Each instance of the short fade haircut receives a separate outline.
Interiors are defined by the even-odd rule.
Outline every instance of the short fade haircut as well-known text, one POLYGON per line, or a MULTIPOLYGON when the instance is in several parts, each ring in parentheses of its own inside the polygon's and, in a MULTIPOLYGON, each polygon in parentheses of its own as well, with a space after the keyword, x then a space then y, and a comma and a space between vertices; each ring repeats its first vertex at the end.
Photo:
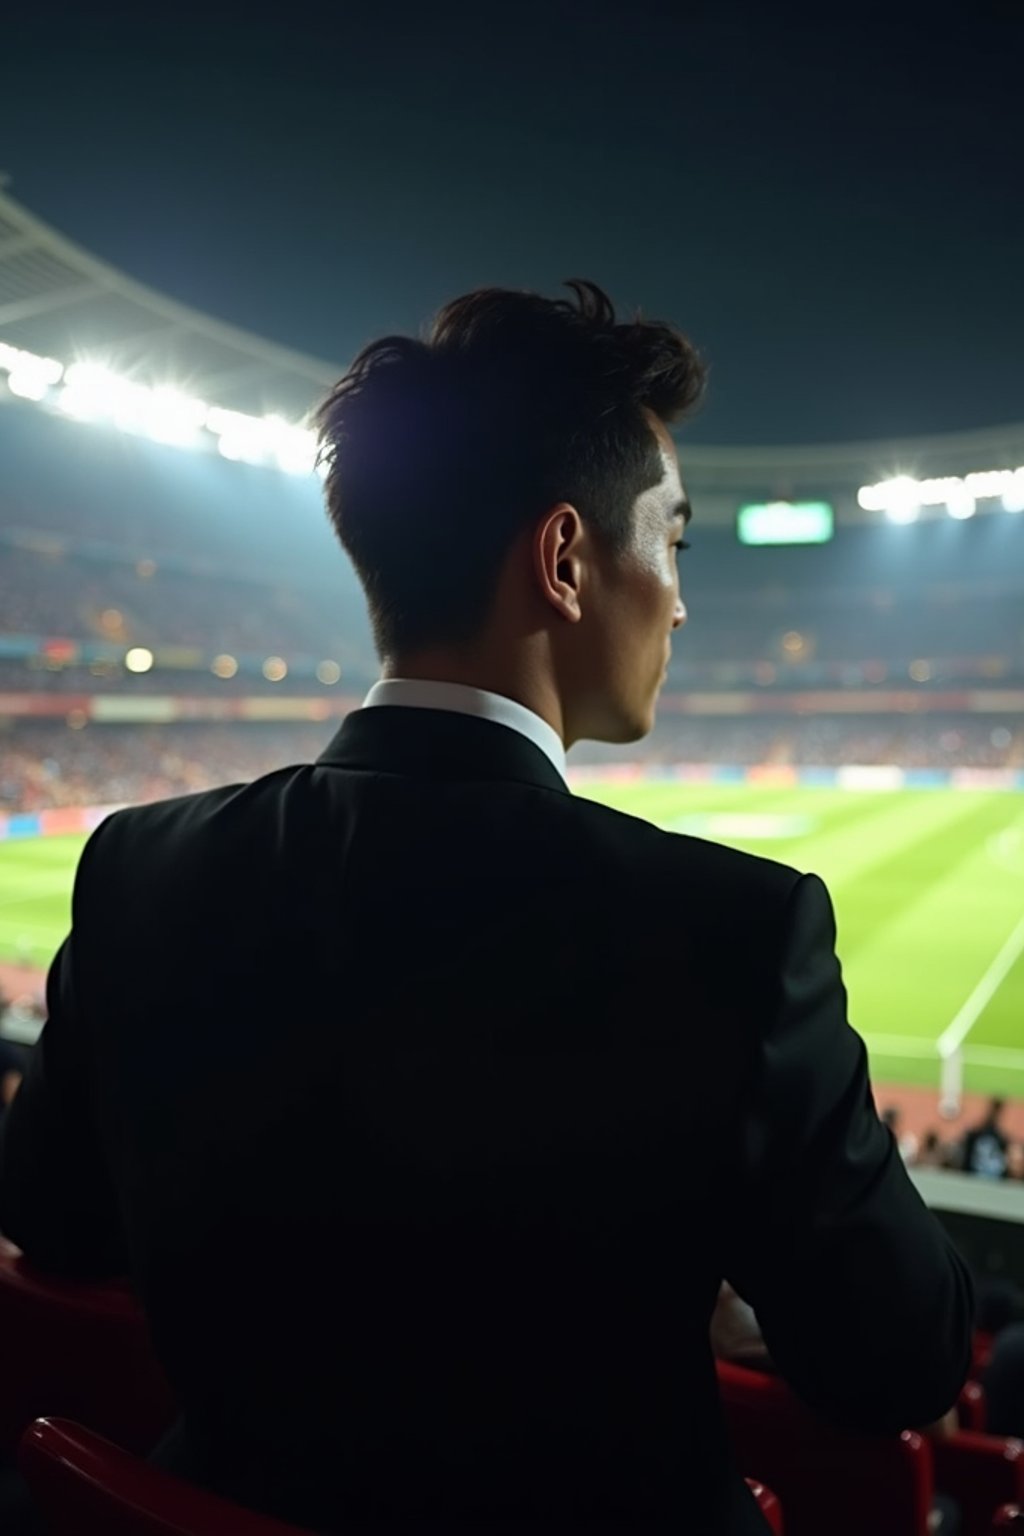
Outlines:
POLYGON ((667 423, 676 421, 698 403, 706 370, 690 340, 668 324, 640 318, 618 322, 611 299, 591 281, 568 281, 573 298, 550 299, 528 292, 486 287, 455 299, 438 312, 424 339, 387 335, 363 348, 314 415, 329 518, 364 587, 378 652, 388 658, 439 645, 469 643, 483 628, 505 558, 518 534, 560 501, 572 503, 613 553, 625 546, 631 533, 631 507, 640 493, 658 482, 664 471, 645 408, 667 423))

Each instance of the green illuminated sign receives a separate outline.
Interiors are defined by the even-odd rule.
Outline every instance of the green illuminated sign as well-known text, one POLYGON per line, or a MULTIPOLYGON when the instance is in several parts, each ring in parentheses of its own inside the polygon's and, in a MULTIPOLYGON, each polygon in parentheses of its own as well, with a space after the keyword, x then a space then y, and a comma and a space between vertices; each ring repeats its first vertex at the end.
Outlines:
POLYGON ((832 505, 822 502, 781 502, 750 504, 738 508, 737 531, 740 543, 751 545, 775 545, 824 543, 832 539, 834 532, 834 515, 832 505))

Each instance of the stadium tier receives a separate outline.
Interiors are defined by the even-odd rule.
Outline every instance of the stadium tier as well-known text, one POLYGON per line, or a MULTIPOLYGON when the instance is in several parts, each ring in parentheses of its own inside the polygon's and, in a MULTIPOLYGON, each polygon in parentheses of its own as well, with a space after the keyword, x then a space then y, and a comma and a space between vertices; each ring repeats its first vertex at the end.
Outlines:
MULTIPOLYGON (((903 443, 722 449, 689 445, 699 419, 680 439, 681 472, 695 513, 681 576, 689 623, 677 635, 656 728, 645 742, 620 749, 581 743, 569 756, 577 790, 677 831, 715 838, 822 873, 833 892, 855 1016, 885 1079, 1024 1094, 1024 927, 1019 910, 1024 848, 1024 678, 1024 425, 903 443)), ((360 586, 329 531, 302 417, 343 367, 303 358, 176 305, 84 257, 0 193, 0 230, 40 261, 15 269, 0 255, 0 960, 45 966, 67 926, 71 877, 84 836, 110 806, 236 783, 314 756, 377 675, 360 586), (195 395, 164 388, 186 377, 195 395)))
MULTIPOLYGON (((0 495, 0 680, 6 692, 37 687, 69 692, 131 690, 182 693, 213 687, 216 694, 360 692, 375 673, 372 647, 358 583, 328 531, 315 476, 307 481, 61 421, 22 405, 0 412, 0 447, 6 468, 0 495)), ((696 514, 682 581, 691 619, 676 645, 667 689, 813 689, 933 691, 942 687, 1019 688, 1024 680, 1024 516, 1014 514, 897 526, 882 519, 839 526, 831 542, 807 547, 741 546, 732 527, 703 517, 700 491, 693 488, 696 514)))

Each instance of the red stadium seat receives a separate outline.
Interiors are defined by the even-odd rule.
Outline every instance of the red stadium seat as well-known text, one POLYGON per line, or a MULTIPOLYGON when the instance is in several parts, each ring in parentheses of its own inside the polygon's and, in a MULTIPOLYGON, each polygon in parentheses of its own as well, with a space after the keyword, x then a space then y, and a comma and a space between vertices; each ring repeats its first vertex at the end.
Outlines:
POLYGON ((819 1421, 802 1405, 781 1379, 718 1361, 719 1388, 739 1464, 764 1478, 782 1502, 788 1536, 905 1536, 928 1536, 933 1490, 931 1449, 923 1437, 912 1431, 886 1436, 862 1436, 839 1431, 819 1421))
MULTIPOLYGON (((242 1508, 185 1483, 70 1421, 42 1418, 27 1427, 18 1451, 18 1464, 51 1536, 81 1536, 94 1532, 109 1536, 306 1536, 298 1528, 242 1508)), ((762 1483, 746 1480, 773 1536, 785 1536, 779 1501, 762 1483)))
POLYGON ((3 1368, 0 1374, 0 1451, 13 1456, 25 1426, 44 1414, 75 1417, 130 1450, 143 1454, 150 1450, 176 1415, 172 1393, 152 1352, 144 1315, 137 1299, 125 1284, 64 1281, 33 1271, 14 1246, 0 1238, 0 1337, 3 1341, 3 1368))
POLYGON ((784 1529, 781 1506, 777 1498, 772 1491, 756 1480, 747 1477, 746 1482, 761 1512, 774 1536, 784 1536, 784 1529))
POLYGON ((936 1486, 958 1504, 961 1510, 963 1536, 987 1536, 997 1506, 1008 1504, 1024 1504, 1024 1443, 1015 1439, 1005 1439, 969 1431, 961 1431, 947 1439, 935 1441, 932 1446, 936 1486))
POLYGON ((51 1536, 211 1536, 303 1536, 297 1528, 249 1511, 181 1481, 71 1421, 43 1418, 30 1425, 20 1442, 18 1464, 51 1536))
POLYGON ((987 1425, 987 1410, 984 1390, 978 1382, 969 1380, 965 1384, 957 1401, 957 1411, 961 1429, 984 1433, 987 1425))

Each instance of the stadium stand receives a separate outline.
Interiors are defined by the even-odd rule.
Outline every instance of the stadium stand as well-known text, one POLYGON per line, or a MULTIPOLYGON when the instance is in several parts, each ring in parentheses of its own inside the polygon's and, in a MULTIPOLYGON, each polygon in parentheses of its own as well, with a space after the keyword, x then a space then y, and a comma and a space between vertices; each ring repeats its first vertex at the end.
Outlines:
MULTIPOLYGON (((30 359, 100 355, 123 375, 155 385, 179 378, 242 422, 298 421, 342 367, 301 356, 187 310, 92 260, 0 192, 0 818, 148 800, 243 780, 313 756, 377 674, 360 591, 325 524, 315 475, 286 473, 272 452, 206 429, 189 452, 135 426, 124 432, 106 407, 71 420, 54 387, 34 388, 30 359)), ((1024 425, 911 443, 730 450, 683 446, 683 471, 696 514, 683 582, 691 617, 676 646, 657 728, 642 748, 578 747, 571 760, 580 768, 711 766, 777 771, 854 766, 924 772, 1024 772, 1024 517, 1010 497, 981 496, 970 518, 926 492, 913 520, 891 517, 860 492, 895 463, 913 464, 932 478, 1014 468, 1024 462, 1024 425), (744 547, 733 524, 739 503, 827 497, 838 517, 833 540, 808 547, 744 547)), ((139 1313, 129 1294, 115 1287, 56 1287, 29 1272, 9 1247, 0 1253, 0 1324, 7 1368, 0 1389, 0 1443, 10 1451, 34 1414, 68 1415, 87 1424, 39 1423, 22 1440, 21 1463, 56 1531, 281 1533, 287 1529, 184 1489, 127 1454, 147 1451, 170 1411, 165 1385, 152 1375, 139 1313)), ((743 1467, 767 1480, 781 1497, 788 1535, 871 1531, 874 1536, 925 1536, 936 1484, 960 1502, 966 1536, 1021 1527, 1011 1508, 1024 1500, 1024 1448, 981 1433, 985 1401, 976 1385, 961 1401, 962 1434, 934 1445, 915 1432, 870 1442, 822 1428, 770 1379, 721 1367, 723 1393, 743 1467)), ((778 1501, 763 1488, 757 1497, 773 1529, 780 1530, 778 1501)))
MULTIPOLYGON (((54 807, 140 802, 253 779, 288 764, 313 760, 323 748, 331 725, 327 716, 322 725, 274 723, 166 725, 162 726, 89 724, 87 718, 47 722, 27 721, 0 733, 0 813, 34 812, 54 807)), ((1004 746, 1000 727, 977 721, 901 729, 885 718, 852 729, 841 722, 799 722, 781 730, 774 721, 753 719, 741 723, 688 720, 659 726, 647 745, 646 759, 650 768, 671 764, 880 765, 896 761, 908 767, 941 769, 965 765, 998 768, 1024 766, 1024 731, 1018 730, 1004 746)), ((572 756, 578 766, 617 762, 622 754, 583 745, 572 756)))
MULTIPOLYGON (((341 368, 293 354, 180 307, 89 258, 6 196, 0 196, 0 230, 16 240, 18 254, 0 266, 0 445, 5 467, 0 506, 0 725, 4 725, 4 810, 27 808, 12 786, 25 776, 11 761, 37 753, 40 715, 109 732, 103 701, 111 697, 138 701, 132 720, 218 718, 241 738, 255 727, 241 722, 235 705, 256 699, 261 717, 330 721, 357 702, 377 672, 360 591, 326 524, 316 475, 283 473, 272 452, 207 428, 188 449, 153 439, 162 433, 125 419, 123 399, 107 384, 70 412, 61 405, 69 388, 35 387, 29 359, 101 356, 133 388, 188 376, 191 389, 253 432, 271 416, 297 422, 341 368)), ((572 760, 586 767, 637 757, 650 764, 895 765, 920 769, 1015 769, 1024 764, 1024 523, 1003 482, 979 484, 978 516, 954 518, 926 487, 919 521, 895 523, 877 508, 879 467, 912 462, 932 476, 1011 469, 1024 459, 1024 426, 909 443, 728 450, 683 444, 683 472, 696 513, 683 580, 691 617, 674 650, 658 729, 643 748, 624 752, 580 746, 572 760), (838 519, 832 540, 811 546, 747 546, 736 540, 735 513, 740 502, 827 497, 838 519)), ((80 770, 82 752, 71 731, 54 733, 48 755, 68 764, 68 777, 104 802, 117 797, 80 770)), ((176 725, 163 756, 196 759, 208 746, 176 725)), ((33 806, 71 803, 51 774, 49 790, 25 786, 33 806)), ((234 755, 247 773, 267 763, 261 742, 234 755)), ((144 779, 131 765, 113 777, 144 779)), ((195 782, 216 782, 217 766, 195 782)))

